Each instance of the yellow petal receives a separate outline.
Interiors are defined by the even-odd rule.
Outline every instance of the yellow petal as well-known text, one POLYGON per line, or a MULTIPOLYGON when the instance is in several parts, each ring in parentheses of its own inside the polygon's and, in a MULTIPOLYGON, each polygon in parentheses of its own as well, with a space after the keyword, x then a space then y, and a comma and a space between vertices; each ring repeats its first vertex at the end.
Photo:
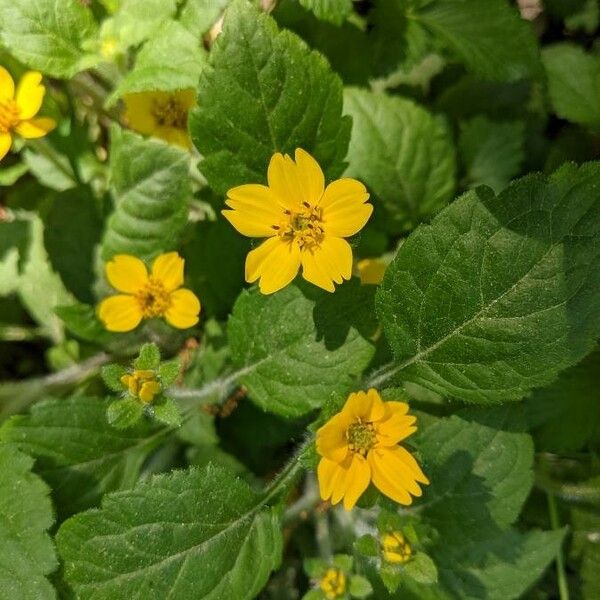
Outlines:
POLYGON ((330 292, 334 291, 334 282, 339 284, 351 278, 352 268, 352 248, 345 239, 325 236, 319 245, 302 252, 303 277, 308 281, 330 292))
POLYGON ((152 135, 167 142, 172 145, 176 145, 189 150, 192 146, 191 138, 186 130, 175 127, 159 126, 152 132, 152 135))
POLYGON ((304 200, 303 195, 303 190, 298 177, 297 167, 293 160, 287 155, 284 156, 280 153, 275 153, 272 157, 268 169, 268 181, 269 187, 282 205, 293 210, 298 210, 304 200))
MULTIPOLYGON (((416 465, 414 458, 404 449, 396 446, 391 448, 375 448, 369 452, 367 459, 371 468, 373 484, 384 494, 400 504, 407 505, 412 503, 411 494, 418 497, 423 494, 416 480, 416 474, 412 464, 407 463, 406 456, 407 454, 416 465)), ((422 484, 427 481, 419 468, 422 484)))
POLYGON ((320 202, 323 224, 326 234, 341 237, 348 237, 354 235, 363 228, 373 211, 373 205, 366 203, 369 196, 363 184, 353 179, 345 178, 333 182, 327 186, 320 202))
POLYGON ((414 457, 406 448, 400 446, 394 449, 395 453, 411 471, 416 481, 425 485, 429 485, 430 481, 425 475, 414 457))
POLYGON ((154 97, 153 93, 142 92, 140 93, 125 94, 123 98, 125 106, 124 118, 132 129, 144 134, 151 134, 157 126, 157 124, 152 112, 154 97))
POLYGON ((269 237, 277 234, 277 230, 273 226, 278 227, 283 216, 283 210, 270 188, 257 184, 249 184, 233 188, 228 191, 227 206, 234 210, 225 210, 221 212, 241 234, 250 237, 269 237))
POLYGON ((34 71, 29 71, 22 76, 17 87, 15 99, 20 111, 19 116, 21 120, 28 120, 35 116, 40 110, 43 100, 45 92, 45 87, 41 85, 42 77, 41 73, 34 71))
POLYGON ((371 470, 369 465, 364 457, 358 454, 353 454, 352 461, 346 477, 346 490, 344 495, 343 504, 345 510, 351 510, 354 506, 362 494, 367 488, 371 479, 371 470))
POLYGON ((146 283, 148 279, 147 269, 145 265, 139 258, 129 255, 120 254, 113 257, 105 266, 105 271, 108 282, 118 291, 133 294, 137 293, 146 283))
POLYGON ((264 294, 270 294, 278 291, 288 285, 296 276, 300 267, 301 257, 300 249, 296 243, 280 241, 262 263, 262 271, 259 283, 259 289, 264 294))
POLYGON ((349 450, 346 436, 346 432, 348 425, 347 419, 341 414, 337 414, 318 430, 316 436, 316 443, 317 451, 320 455, 337 462, 343 461, 346 457, 349 450))
POLYGON ((153 278, 161 282, 165 288, 166 291, 171 292, 182 286, 184 282, 184 259, 176 252, 170 252, 161 255, 156 258, 153 263, 151 273, 153 278))
POLYGON ((324 457, 320 461, 317 470, 317 474, 319 485, 320 495, 322 500, 328 500, 331 496, 337 481, 343 476, 343 470, 339 463, 324 457))
POLYGON ((365 459, 359 454, 351 453, 342 463, 336 463, 324 457, 319 465, 318 477, 324 481, 321 491, 322 496, 328 492, 325 498, 331 497, 331 503, 336 504, 344 498, 344 508, 349 511, 368 486, 371 476, 370 468, 365 459))
POLYGON ((153 401, 155 395, 161 391, 161 385, 156 381, 147 381, 143 383, 139 392, 139 398, 144 402, 149 403, 153 401))
POLYGON ((358 262, 357 266, 358 274, 362 285, 372 284, 377 285, 382 282, 386 269, 386 265, 384 261, 379 259, 363 259, 358 262))
POLYGON ((312 156, 299 147, 295 152, 295 160, 297 167, 298 178, 303 192, 303 199, 313 205, 317 204, 323 194, 325 181, 323 173, 318 163, 312 156))
POLYGON ((14 97, 15 88, 14 81, 8 70, 1 66, 0 67, 0 99, 12 100, 14 97))
POLYGON ((351 422, 358 420, 369 422, 377 422, 385 416, 386 412, 385 404, 376 390, 371 389, 367 392, 359 391, 349 394, 348 398, 341 412, 346 415, 348 420, 351 422))
POLYGON ((24 138, 29 139, 34 139, 42 137, 46 135, 56 127, 56 122, 51 118, 43 118, 34 118, 26 121, 22 121, 15 126, 15 131, 24 138))
POLYGON ((170 294, 171 303, 169 308, 166 312, 164 316, 167 322, 175 328, 184 329, 189 328, 197 324, 199 320, 199 315, 201 308, 200 302, 194 293, 186 289, 178 289, 170 294))
POLYGON ((284 287, 293 280, 298 271, 300 264, 300 249, 294 242, 286 242, 277 236, 268 239, 246 256, 246 281, 253 282, 260 278, 259 284, 261 292, 267 294, 275 292, 284 287))
POLYGON ((196 90, 189 88, 191 89, 186 89, 175 92, 175 96, 177 100, 181 107, 188 111, 193 108, 196 103, 196 90))
POLYGON ((103 322, 107 330, 115 332, 125 332, 133 330, 138 326, 142 319, 142 312, 139 304, 133 296, 127 295, 116 295, 104 299, 100 304, 98 310, 99 317, 103 322))
POLYGON ((377 439, 380 446, 392 446, 397 444, 408 437, 418 429, 415 425, 416 417, 404 414, 397 414, 392 414, 388 417, 377 423, 376 427, 377 439))
POLYGON ((4 158, 10 149, 12 144, 12 136, 8 133, 0 133, 0 161, 4 158))

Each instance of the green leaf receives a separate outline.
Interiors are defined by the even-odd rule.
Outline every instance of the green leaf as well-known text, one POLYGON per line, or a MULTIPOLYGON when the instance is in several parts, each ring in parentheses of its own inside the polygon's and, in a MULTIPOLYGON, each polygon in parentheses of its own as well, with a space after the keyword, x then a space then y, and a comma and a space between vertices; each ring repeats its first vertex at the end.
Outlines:
POLYGON ((436 116, 409 100, 357 89, 346 89, 344 97, 344 108, 353 118, 353 131, 348 155, 349 167, 346 174, 362 179, 375 196, 376 207, 375 216, 384 227, 395 232, 413 228, 420 222, 426 220, 451 200, 455 186, 455 153, 448 128, 443 118, 436 116))
POLYGON ((600 106, 598 100, 600 92, 600 57, 590 53, 586 53, 581 47, 566 43, 546 47, 543 51, 543 60, 547 75, 549 93, 553 108, 557 115, 570 121, 596 130, 600 128, 600 106))
POLYGON ((0 38, 15 57, 32 68, 37 69, 50 76, 61 78, 69 78, 78 72, 95 64, 96 58, 87 51, 87 47, 96 34, 97 27, 90 9, 82 3, 75 0, 27 0, 27 2, 14 2, 10 0, 0 0, 0 38))
POLYGON ((3 167, 0 171, 0 187, 10 187, 14 185, 24 174, 28 172, 29 168, 25 163, 16 163, 9 166, 3 167))
POLYGON ((175 14, 177 6, 176 0, 138 0, 121 0, 119 9, 115 14, 112 20, 106 28, 113 32, 128 46, 134 46, 158 34, 167 21, 175 14))
POLYGON ((179 376, 181 372, 181 361, 177 358, 172 360, 164 362, 159 366, 158 370, 158 374, 163 388, 166 388, 171 385, 176 381, 179 376))
POLYGON ((187 89, 196 89, 201 71, 205 63, 205 53, 199 45, 196 37, 177 22, 169 21, 161 26, 160 32, 147 42, 137 56, 134 68, 125 75, 111 98, 115 99, 128 93, 162 90, 167 91, 187 89))
POLYGON ((358 598, 365 598, 369 596, 373 591, 371 583, 364 577, 357 575, 352 575, 349 580, 349 585, 348 590, 351 597, 358 598))
POLYGON ((348 17, 352 12, 352 0, 299 0, 300 4, 305 8, 314 13, 316 17, 322 20, 331 22, 335 25, 341 25, 348 17))
POLYGON ((152 406, 154 417, 160 422, 169 427, 180 427, 182 424, 182 418, 178 408, 174 401, 170 398, 167 397, 161 402, 152 406))
POLYGON ((534 33, 530 24, 521 18, 517 9, 510 6, 506 0, 445 0, 441 2, 428 3, 413 16, 427 28, 436 39, 449 47, 468 68, 487 79, 494 80, 511 81, 539 74, 540 68, 539 51, 534 33))
POLYGON ((464 195, 439 214, 430 226, 422 226, 404 242, 378 290, 377 304, 384 330, 395 357, 395 362, 372 380, 373 385, 397 376, 415 382, 438 392, 474 402, 500 402, 523 397, 531 389, 551 382, 561 370, 575 364, 592 349, 600 333, 600 266, 597 241, 600 225, 600 163, 590 163, 578 168, 569 163, 550 177, 531 175, 514 183, 497 196, 483 187, 464 195))
POLYGON ((134 398, 125 398, 125 399, 114 401, 108 406, 106 415, 109 423, 114 427, 121 430, 129 428, 137 424, 143 416, 143 407, 140 401, 134 398))
POLYGON ((42 480, 31 472, 33 460, 15 449, 12 445, 0 444, 0 597, 8 599, 31 600, 52 600, 56 598, 56 593, 45 576, 52 572, 57 566, 54 546, 47 531, 55 521, 49 495, 49 490, 42 480))
POLYGON ((339 287, 335 294, 322 293, 313 288, 303 292, 295 284, 271 296, 262 295, 257 289, 242 293, 235 306, 227 328, 233 363, 242 371, 238 381, 248 388, 249 398, 265 410, 289 417, 301 415, 322 406, 331 394, 348 392, 372 357, 374 348, 367 338, 373 333, 375 325, 372 320, 370 290, 354 281, 339 287))
POLYGON ((30 415, 19 415, 6 422, 0 430, 0 440, 13 442, 21 449, 36 458, 36 470, 52 487, 57 509, 62 516, 69 515, 97 504, 104 492, 131 487, 135 483, 140 468, 144 460, 159 441, 156 429, 144 426, 119 432, 107 423, 106 412, 110 401, 79 396, 66 399, 50 399, 34 405, 30 415))
POLYGON ((96 311, 95 307, 85 304, 78 303, 64 306, 57 306, 54 310, 55 314, 62 320, 66 329, 75 336, 83 340, 96 343, 100 345, 105 345, 115 339, 115 335, 108 332, 98 317, 96 311))
POLYGON ((91 189, 86 186, 58 194, 44 218, 44 240, 51 264, 59 274, 66 287, 81 301, 92 303, 96 299, 91 289, 97 277, 93 270, 96 246, 100 242, 103 223, 91 189))
POLYGON ((114 126, 112 130, 111 175, 115 201, 115 210, 109 219, 102 247, 102 257, 106 260, 119 253, 131 254, 146 259, 159 253, 174 249, 178 244, 180 234, 187 220, 187 202, 191 194, 189 172, 189 154, 183 150, 152 139, 144 139, 133 133, 114 126))
POLYGON ((73 170, 66 155, 53 151, 53 159, 40 152, 35 151, 26 147, 22 153, 23 160, 31 174, 44 186, 56 191, 61 192, 74 188, 77 184, 73 170))
POLYGON ((211 186, 219 194, 238 184, 265 182, 269 159, 276 152, 292 153, 299 146, 313 155, 331 179, 342 171, 350 133, 350 119, 342 116, 342 84, 322 56, 308 48, 299 38, 287 31, 279 31, 272 18, 259 12, 244 0, 236 0, 226 12, 224 28, 211 52, 210 66, 202 72, 198 92, 200 100, 190 117, 190 130, 194 143, 204 158, 199 167, 211 186))
POLYGON ((125 391, 125 385, 120 381, 121 377, 127 373, 126 369, 122 366, 117 364, 109 364, 102 367, 101 374, 103 380, 105 384, 111 391, 121 393, 125 391))
POLYGON ((597 384, 600 371, 600 351, 596 350, 577 365, 563 372, 556 381, 549 386, 535 391, 525 402, 529 421, 534 433, 537 447, 541 450, 561 454, 576 452, 589 444, 600 440, 600 415, 597 408, 600 404, 600 389, 597 384))
POLYGON ((461 123, 459 145, 462 160, 465 166, 467 180, 469 187, 475 187, 479 185, 488 185, 497 193, 501 192, 519 172, 524 159, 525 129, 524 122, 516 121, 494 122, 483 116, 477 116, 470 120, 461 123))
POLYGON ((156 370, 159 366, 161 357, 159 347, 154 343, 146 343, 141 348, 138 356, 134 361, 133 365, 135 369, 142 370, 156 370))
POLYGON ((80 598, 120 600, 135 597, 162 600, 168 596, 175 598, 202 598, 252 600, 265 584, 270 573, 279 564, 282 547, 281 523, 276 510, 263 506, 264 500, 244 483, 224 470, 209 465, 206 469, 193 469, 155 477, 132 490, 106 496, 101 509, 77 515, 63 524, 57 536, 58 549, 64 562, 66 580, 80 598))
POLYGON ((198 38, 200 38, 211 29, 212 26, 216 23, 226 7, 230 2, 230 0, 187 0, 180 13, 179 22, 198 38))
POLYGON ((596 533, 600 530, 600 514, 597 507, 573 507, 572 511, 573 535, 573 546, 577 549, 580 561, 579 573, 583 582, 581 591, 583 600, 594 600, 600 596, 600 542, 596 533))
POLYGON ((405 566, 404 569, 405 574, 417 582, 424 585, 429 585, 437 583, 438 577, 438 572, 434 561, 426 554, 422 552, 417 552, 405 566))

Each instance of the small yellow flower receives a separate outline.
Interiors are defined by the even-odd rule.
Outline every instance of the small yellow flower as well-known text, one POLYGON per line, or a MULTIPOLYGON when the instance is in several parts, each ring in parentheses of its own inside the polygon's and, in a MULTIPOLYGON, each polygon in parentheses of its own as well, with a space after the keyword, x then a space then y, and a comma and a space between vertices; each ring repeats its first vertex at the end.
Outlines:
POLYGON ((383 402, 378 392, 372 388, 366 393, 361 391, 350 394, 342 410, 317 431, 316 446, 321 459, 318 466, 318 476, 321 498, 335 504, 343 500, 345 510, 352 509, 371 481, 384 494, 400 504, 407 505, 412 503, 412 496, 421 496, 422 492, 418 482, 425 484, 429 483, 413 456, 398 443, 416 431, 416 418, 408 415, 408 404, 401 402, 383 402))
POLYGON ((380 259, 363 259, 357 263, 357 269, 360 280, 363 285, 370 284, 378 285, 382 282, 386 269, 386 263, 380 259))
POLYGON ((99 304, 98 313, 107 330, 117 332, 126 332, 135 329, 143 319, 162 317, 173 327, 184 329, 194 326, 199 321, 200 302, 193 292, 182 288, 184 277, 184 261, 175 251, 158 256, 154 261, 150 276, 144 263, 138 258, 128 255, 117 255, 105 265, 106 276, 110 284, 118 291, 123 293, 106 298, 99 304))
POLYGON ((381 543, 383 551, 383 556, 386 561, 390 563, 406 563, 412 556, 412 549, 410 545, 406 540, 401 531, 394 531, 396 532, 387 533, 381 536, 381 543))
POLYGON ((123 98, 126 108, 124 118, 128 125, 137 132, 159 138, 169 143, 181 146, 187 149, 191 148, 191 141, 187 129, 188 113, 195 103, 195 90, 187 89, 172 92, 156 91, 126 94, 123 98))
POLYGON ((161 386, 157 379, 156 373, 151 370, 134 370, 133 374, 125 374, 120 379, 121 383, 128 389, 130 395, 141 400, 145 403, 152 403, 154 398, 161 390, 161 386))
POLYGON ((329 568, 322 578, 319 584, 322 592, 328 600, 334 600, 343 596, 346 591, 346 575, 340 569, 334 568, 329 568))
POLYGON ((253 184, 242 185, 229 190, 226 203, 229 209, 221 212, 241 234, 250 237, 264 237, 269 238, 247 255, 245 270, 246 281, 250 283, 259 280, 260 291, 265 294, 274 293, 289 284, 296 276, 300 267, 306 280, 330 292, 335 291, 334 282, 339 284, 351 277, 352 265, 352 248, 344 238, 354 235, 363 228, 372 213, 373 207, 367 203, 369 196, 363 184, 356 180, 347 178, 334 181, 326 187, 323 172, 313 157, 300 148, 295 151, 295 162, 289 155, 273 154, 268 169, 268 186, 253 184))
POLYGON ((9 72, 0 65, 0 160, 7 154, 12 144, 12 131, 27 139, 43 137, 57 126, 52 118, 34 118, 41 107, 45 93, 45 88, 41 83, 42 77, 41 73, 32 71, 25 73, 19 82, 15 93, 15 86, 14 81, 9 72))

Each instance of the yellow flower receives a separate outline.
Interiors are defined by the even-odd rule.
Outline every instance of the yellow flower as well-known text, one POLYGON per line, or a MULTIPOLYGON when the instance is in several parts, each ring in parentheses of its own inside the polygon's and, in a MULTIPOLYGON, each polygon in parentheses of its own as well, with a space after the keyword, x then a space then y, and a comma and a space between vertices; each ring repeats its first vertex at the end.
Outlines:
POLYGON ((380 259, 363 259, 357 263, 357 269, 361 283, 363 284, 373 284, 377 285, 382 282, 386 269, 386 263, 380 259))
POLYGON ((42 77, 41 73, 32 71, 25 73, 19 82, 15 93, 15 86, 14 81, 9 73, 4 67, 0 66, 0 160, 7 154, 12 144, 12 131, 27 139, 43 137, 57 125, 52 118, 34 118, 40 109, 45 93, 45 88, 41 83, 42 77))
POLYGON ((161 391, 161 386, 157 379, 156 373, 151 370, 134 370, 133 374, 125 374, 120 379, 121 383, 128 389, 130 395, 141 400, 145 403, 151 403, 156 395, 161 391))
POLYGON ((425 484, 429 483, 413 456, 398 443, 416 431, 416 418, 408 415, 408 404, 401 402, 383 402, 378 392, 372 388, 366 393, 361 391, 350 394, 342 410, 317 431, 316 445, 318 453, 322 457, 318 466, 318 476, 321 498, 325 500, 330 499, 333 505, 343 500, 344 509, 350 510, 371 482, 384 494, 400 504, 407 505, 412 503, 412 496, 421 496, 422 492, 418 482, 425 484))
POLYGON ((333 568, 329 568, 320 581, 320 589, 328 600, 334 600, 343 596, 346 590, 346 575, 339 569, 333 568))
POLYGON ((162 139, 169 143, 181 146, 187 149, 191 148, 191 141, 187 130, 188 112, 195 103, 195 90, 187 89, 172 92, 158 91, 145 92, 126 94, 123 98, 126 108, 124 117, 128 125, 137 132, 162 139))
POLYGON ((330 292, 334 291, 334 282, 339 284, 351 277, 352 263, 352 248, 344 238, 355 235, 367 222, 374 208, 367 202, 369 195, 361 182, 347 178, 334 181, 326 187, 323 172, 315 159, 302 149, 296 149, 294 161, 289 155, 273 154, 268 169, 268 186, 253 184, 242 185, 229 190, 226 203, 230 210, 223 210, 223 214, 240 233, 249 237, 264 237, 269 238, 247 255, 245 270, 246 281, 250 283, 259 280, 260 291, 266 295, 280 290, 294 280, 301 265, 306 280, 330 292))
POLYGON ((403 534, 396 530, 395 532, 387 533, 381 536, 381 543, 383 550, 383 555, 385 560, 390 563, 405 563, 412 557, 412 549, 410 545, 406 540, 403 534))
POLYGON ((144 263, 138 258, 128 255, 117 255, 105 265, 106 276, 110 284, 118 291, 123 293, 106 298, 99 304, 98 313, 107 330, 117 332, 126 332, 135 329, 143 319, 162 317, 173 327, 184 329, 194 326, 199 321, 200 302, 191 290, 181 288, 184 278, 184 261, 175 251, 158 256, 154 261, 150 276, 144 263))

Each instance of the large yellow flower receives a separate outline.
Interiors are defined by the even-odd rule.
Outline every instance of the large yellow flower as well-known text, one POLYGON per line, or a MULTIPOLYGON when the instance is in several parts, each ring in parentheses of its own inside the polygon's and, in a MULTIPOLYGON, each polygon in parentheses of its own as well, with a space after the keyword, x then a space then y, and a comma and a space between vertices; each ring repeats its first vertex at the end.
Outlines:
POLYGON ((57 126, 52 118, 34 118, 41 107, 45 93, 45 87, 41 85, 42 75, 38 72, 28 72, 23 75, 15 91, 14 81, 10 74, 4 67, 0 66, 0 160, 7 154, 12 144, 12 131, 25 138, 39 138, 44 136, 57 126))
POLYGON ((178 145, 188 149, 192 147, 187 128, 188 113, 195 103, 195 91, 190 89, 170 92, 160 91, 145 92, 126 94, 123 98, 126 108, 124 118, 129 126, 140 133, 162 139, 168 143, 178 145))
POLYGON ((378 392, 372 388, 366 393, 361 391, 350 394, 342 410, 317 431, 317 451, 322 457, 318 466, 318 476, 321 498, 335 504, 343 500, 344 509, 350 510, 371 482, 384 494, 400 504, 407 505, 412 504, 412 496, 421 496, 422 492, 418 483, 429 484, 428 480, 412 455, 398 443, 416 431, 416 417, 407 415, 409 406, 403 402, 383 402, 378 392))
POLYGON ((250 237, 264 237, 269 238, 247 255, 244 278, 251 283, 259 279, 260 291, 266 295, 280 290, 294 280, 301 265, 306 280, 330 292, 335 290, 334 284, 350 278, 352 269, 352 248, 344 238, 354 235, 363 228, 372 213, 373 207, 367 203, 369 196, 363 184, 356 180, 347 178, 334 181, 326 187, 323 172, 315 159, 302 149, 296 149, 294 161, 289 155, 273 154, 268 169, 268 186, 253 184, 242 185, 229 190, 226 203, 229 209, 221 212, 241 234, 250 237))
POLYGON ((175 251, 158 256, 154 261, 149 275, 145 265, 140 259, 129 255, 116 255, 105 266, 106 277, 111 285, 118 291, 123 293, 106 298, 99 305, 98 314, 107 329, 116 332, 126 332, 135 329, 143 319, 162 317, 173 327, 184 329, 194 326, 199 321, 200 302, 193 292, 182 288, 184 277, 184 261, 175 251))

